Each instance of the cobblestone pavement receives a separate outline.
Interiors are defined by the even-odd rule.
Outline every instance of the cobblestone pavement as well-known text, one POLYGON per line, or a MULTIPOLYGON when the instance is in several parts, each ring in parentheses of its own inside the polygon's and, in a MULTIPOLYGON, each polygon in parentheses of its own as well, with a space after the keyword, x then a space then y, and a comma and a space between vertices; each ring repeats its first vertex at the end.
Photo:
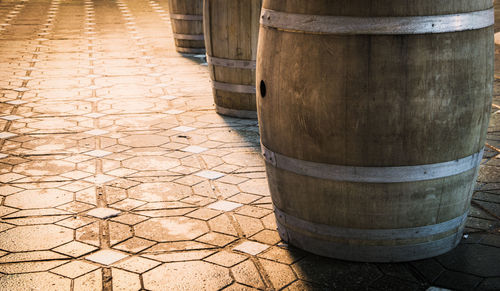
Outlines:
MULTIPOLYGON (((0 290, 325 290, 424 290, 432 286, 463 290, 500 290, 500 127, 500 106, 494 105, 486 152, 466 231, 468 235, 457 249, 438 258, 402 264, 363 264, 321 258, 290 247, 281 242, 277 233, 262 160, 259 154, 257 121, 221 117, 214 112, 207 68, 202 56, 183 57, 175 52, 165 0, 1 0, 0 8, 0 290)), ((495 82, 495 91, 500 95, 500 77, 495 82)), ((494 103, 500 105, 500 97, 495 94, 494 103)))

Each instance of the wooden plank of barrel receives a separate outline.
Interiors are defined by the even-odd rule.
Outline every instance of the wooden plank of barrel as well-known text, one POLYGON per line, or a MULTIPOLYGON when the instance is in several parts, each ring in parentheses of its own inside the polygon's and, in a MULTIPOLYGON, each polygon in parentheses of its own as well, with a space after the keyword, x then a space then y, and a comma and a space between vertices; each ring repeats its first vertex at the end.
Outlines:
POLYGON ((214 99, 216 106, 216 111, 220 114, 242 118, 257 118, 255 95, 255 65, 259 25, 259 19, 262 0, 204 0, 204 24, 206 49, 213 89, 214 99))
POLYGON ((461 238, 484 145, 492 97, 494 48, 493 41, 493 10, 491 0, 424 0, 410 3, 396 0, 383 1, 383 6, 376 1, 350 0, 315 0, 307 1, 263 0, 257 64, 257 103, 263 153, 280 236, 291 244, 317 254, 345 260, 383 262, 415 260, 439 255, 454 248, 461 238))
POLYGON ((205 53, 203 29, 203 0, 168 0, 169 7, 169 11, 176 48, 177 52, 194 54, 205 53))

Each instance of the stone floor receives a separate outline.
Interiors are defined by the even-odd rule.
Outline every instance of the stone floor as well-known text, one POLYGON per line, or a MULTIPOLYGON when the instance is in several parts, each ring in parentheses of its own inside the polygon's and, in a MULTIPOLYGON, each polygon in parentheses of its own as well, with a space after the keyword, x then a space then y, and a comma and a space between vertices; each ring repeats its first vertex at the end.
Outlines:
POLYGON ((364 290, 437 290, 443 288, 462 290, 500 290, 500 113, 500 77, 496 80, 493 113, 486 151, 463 242, 455 250, 438 258, 401 264, 363 264, 321 258, 288 246, 280 240, 277 233, 262 160, 260 160, 257 121, 221 117, 214 112, 207 68, 202 56, 182 56, 175 53, 165 0, 1 0, 0 8, 0 290, 364 290))

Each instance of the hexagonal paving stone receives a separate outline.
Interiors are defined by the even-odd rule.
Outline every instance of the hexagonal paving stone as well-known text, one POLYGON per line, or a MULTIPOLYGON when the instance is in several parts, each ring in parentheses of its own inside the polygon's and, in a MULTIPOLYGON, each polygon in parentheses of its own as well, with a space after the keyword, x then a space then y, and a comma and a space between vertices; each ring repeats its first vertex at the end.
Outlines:
POLYGON ((71 121, 60 118, 52 118, 40 121, 31 123, 29 123, 29 127, 32 128, 43 130, 50 130, 59 129, 59 130, 63 129, 68 130, 66 129, 74 127, 77 125, 76 122, 71 121))
POLYGON ((62 277, 58 275, 53 274, 46 272, 42 272, 40 273, 35 273, 21 274, 9 275, 0 277, 0 285, 2 290, 62 290, 70 290, 71 284, 71 280, 62 277))
POLYGON ((233 153, 223 157, 222 158, 223 161, 229 164, 248 167, 252 167, 263 166, 265 165, 260 153, 254 152, 245 152, 241 153, 233 153))
POLYGON ((186 197, 192 194, 191 188, 186 186, 170 182, 163 182, 159 183, 144 183, 132 188, 128 190, 129 196, 131 198, 150 202, 169 201, 177 201, 186 197))
POLYGON ((268 184, 266 179, 252 179, 250 180, 245 182, 239 185, 240 189, 244 192, 254 194, 265 196, 269 196, 270 194, 268 184))
POLYGON ((178 241, 195 239, 197 237, 209 231, 207 224, 204 222, 199 220, 183 217, 170 217, 166 218, 154 218, 144 222, 140 223, 134 227, 136 236, 160 242, 171 241, 178 241))
POLYGON ((173 290, 219 290, 228 285, 233 281, 229 274, 229 270, 225 268, 208 263, 199 261, 194 261, 192 262, 184 262, 168 263, 160 266, 148 272, 143 275, 145 288, 151 290, 164 290, 167 288, 173 290))
POLYGON ((71 192, 55 189, 35 189, 33 190, 27 190, 13 194, 13 195, 6 197, 5 201, 5 205, 15 207, 22 209, 39 208, 44 208, 53 207, 67 203, 73 201, 73 193, 71 192))
POLYGON ((12 171, 18 173, 25 175, 34 176, 45 176, 58 175, 75 170, 75 164, 70 162, 59 160, 42 160, 38 161, 33 161, 16 165, 12 171))
POLYGON ((169 138, 164 136, 158 135, 134 135, 126 137, 125 137, 118 140, 120 144, 129 146, 134 147, 152 147, 159 146, 163 144, 167 143, 171 140, 169 138))
POLYGON ((22 226, 10 229, 4 232, 0 233, 0 249, 15 252, 24 251, 45 250, 53 248, 73 240, 73 231, 63 227, 55 225, 34 225, 30 226, 22 226))
POLYGON ((175 167, 180 165, 180 161, 176 159, 160 156, 139 156, 123 161, 124 167, 137 170, 144 171, 158 171, 167 170, 175 167))
POLYGON ((500 259, 500 252, 498 248, 477 244, 460 244, 457 248, 441 256, 437 257, 437 260, 445 267, 451 270, 470 274, 483 277, 500 277, 500 271, 499 265, 500 259))

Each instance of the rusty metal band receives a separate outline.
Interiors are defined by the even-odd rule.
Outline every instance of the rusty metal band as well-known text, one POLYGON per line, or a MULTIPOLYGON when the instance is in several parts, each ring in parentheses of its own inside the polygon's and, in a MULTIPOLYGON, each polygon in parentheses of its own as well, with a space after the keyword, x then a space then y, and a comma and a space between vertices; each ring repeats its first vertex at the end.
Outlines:
POLYGON ((467 218, 468 212, 451 220, 436 224, 410 228, 386 229, 360 229, 339 227, 328 225, 310 222, 288 214, 274 206, 277 221, 288 228, 304 233, 308 233, 314 236, 336 238, 362 240, 374 240, 379 241, 396 239, 401 240, 424 238, 436 235, 458 229, 464 224, 467 218))
POLYGON ((376 35, 422 34, 429 34, 455 32, 480 29, 494 25, 494 8, 485 10, 465 13, 455 14, 420 16, 394 17, 366 17, 334 16, 295 14, 266 9, 262 9, 260 23, 264 26, 271 27, 288 31, 318 34, 340 34, 357 35, 361 34, 376 35))
MULTIPOLYGON (((309 234, 301 232, 295 228, 290 228, 284 225, 278 218, 276 221, 279 234, 282 239, 290 244, 316 254, 333 258, 353 261, 368 262, 395 262, 412 261, 436 256, 444 253, 454 248, 460 242, 463 231, 464 225, 460 226, 455 233, 440 239, 419 243, 411 243, 391 245, 363 244, 352 244, 333 241, 327 239, 323 237, 313 236, 309 234)), ((396 240, 390 240, 392 243, 396 240)))
POLYGON ((239 93, 255 94, 256 93, 256 89, 254 85, 249 85, 235 84, 212 81, 212 85, 214 89, 224 91, 239 93))
POLYGON ((251 119, 257 119, 257 112, 255 111, 245 110, 233 109, 222 107, 218 105, 216 105, 216 112, 223 115, 240 118, 251 119))
POLYGON ((228 59, 218 58, 210 56, 207 55, 207 62, 212 65, 226 67, 244 69, 251 69, 255 70, 256 68, 256 61, 254 60, 238 60, 228 59))
POLYGON ((173 35, 175 39, 186 40, 200 40, 200 41, 204 40, 204 35, 202 34, 182 34, 174 33, 173 35))
POLYGON ((353 182, 368 183, 393 183, 412 182, 429 180, 447 177, 457 175, 477 168, 481 161, 484 149, 470 156, 452 161, 440 163, 410 166, 382 167, 362 167, 335 165, 301 160, 279 154, 272 151, 262 144, 261 144, 263 156, 266 162, 277 168, 298 174, 327 180, 353 182))
POLYGON ((174 14, 170 14, 171 19, 179 20, 194 21, 201 21, 203 20, 203 16, 201 15, 192 15, 174 14))
POLYGON ((180 53, 191 54, 201 54, 206 52, 207 51, 203 48, 194 48, 180 47, 176 47, 176 51, 180 53))

